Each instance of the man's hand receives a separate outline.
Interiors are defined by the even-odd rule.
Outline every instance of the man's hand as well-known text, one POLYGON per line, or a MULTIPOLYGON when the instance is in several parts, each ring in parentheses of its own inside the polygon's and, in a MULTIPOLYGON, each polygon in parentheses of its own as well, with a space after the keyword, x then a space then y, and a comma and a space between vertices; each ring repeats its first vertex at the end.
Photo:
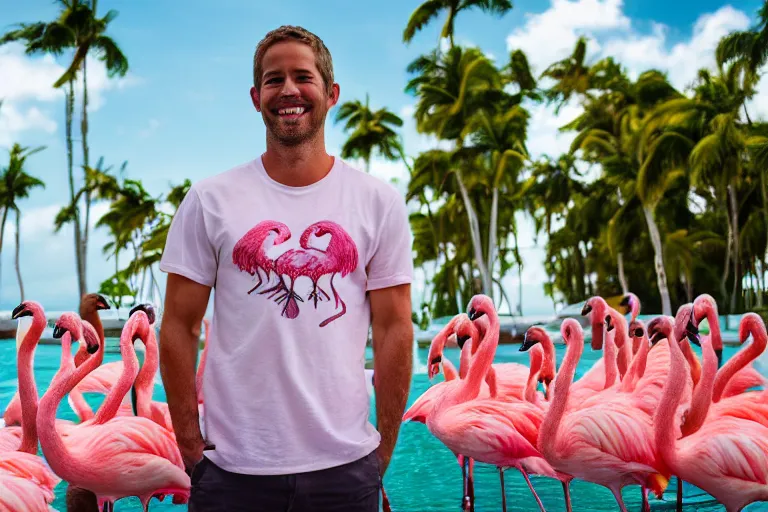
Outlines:
POLYGON ((410 285, 406 284, 387 288, 370 291, 374 361, 374 379, 377 425, 382 440, 377 451, 382 478, 391 460, 397 439, 410 388, 412 373, 412 346, 414 339, 411 309, 410 285))
POLYGON ((197 359, 202 321, 210 295, 210 288, 176 274, 169 274, 166 289, 166 296, 161 327, 159 352, 161 376, 166 393, 169 410, 177 442, 186 470, 190 472, 196 463, 200 461, 206 444, 202 436, 199 425, 198 403, 195 382, 197 359))

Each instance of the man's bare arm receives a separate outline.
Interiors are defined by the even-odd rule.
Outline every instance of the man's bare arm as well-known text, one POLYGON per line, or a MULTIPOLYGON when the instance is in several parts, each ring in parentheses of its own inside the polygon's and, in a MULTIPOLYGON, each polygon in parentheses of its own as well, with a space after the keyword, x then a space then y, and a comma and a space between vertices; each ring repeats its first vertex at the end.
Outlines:
POLYGON ((159 351, 161 376, 166 393, 169 410, 178 445, 188 470, 201 459, 205 444, 199 426, 198 404, 195 383, 196 368, 202 319, 207 307, 211 288, 200 284, 180 275, 169 273, 166 288, 166 295, 161 326, 159 351))
POLYGON ((413 332, 410 285, 406 284, 377 290, 370 291, 374 361, 375 401, 376 405, 377 427, 381 435, 381 443, 378 449, 382 477, 388 467, 397 439, 410 388, 412 373, 412 354, 413 332))

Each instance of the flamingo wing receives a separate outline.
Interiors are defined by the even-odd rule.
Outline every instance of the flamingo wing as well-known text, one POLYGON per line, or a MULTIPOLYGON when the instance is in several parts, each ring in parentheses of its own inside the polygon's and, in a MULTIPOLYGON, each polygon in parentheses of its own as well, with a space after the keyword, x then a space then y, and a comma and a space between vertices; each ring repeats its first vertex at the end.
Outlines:
POLYGON ((753 388, 758 388, 765 387, 766 380, 753 366, 751 362, 734 374, 728 382, 722 394, 722 398, 739 395, 753 388))
MULTIPOLYGON (((91 372, 73 388, 81 393, 91 393, 108 394, 114 385, 119 379, 123 371, 123 361, 116 361, 99 366, 91 372)), ((128 399, 126 394, 126 401, 128 399)))
POLYGON ((0 473, 0 510, 32 512, 50 512, 49 503, 53 502, 54 496, 52 491, 47 491, 39 486, 34 482, 9 473, 0 473))
POLYGON ((526 402, 511 403, 488 399, 478 399, 458 404, 441 413, 437 423, 429 422, 434 435, 451 450, 481 462, 501 466, 511 466, 528 457, 542 457, 535 445, 543 415, 541 410, 526 402))
POLYGON ((17 451, 0 453, 0 473, 7 474, 11 474, 35 483, 39 486, 53 493, 56 486, 63 480, 55 474, 48 466, 42 458, 36 455, 17 451))

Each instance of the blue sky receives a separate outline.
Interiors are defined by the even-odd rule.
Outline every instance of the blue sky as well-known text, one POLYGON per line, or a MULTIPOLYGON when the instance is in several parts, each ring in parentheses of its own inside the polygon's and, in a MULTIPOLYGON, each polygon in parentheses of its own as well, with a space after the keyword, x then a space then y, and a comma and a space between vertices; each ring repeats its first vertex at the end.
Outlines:
MULTIPOLYGON (((436 46, 443 17, 419 34, 408 47, 401 42, 402 29, 419 1, 362 2, 353 0, 256 2, 243 0, 152 2, 145 0, 99 0, 99 12, 120 11, 109 32, 129 58, 130 74, 122 80, 108 80, 98 63, 89 66, 91 160, 101 157, 116 167, 128 160, 127 177, 141 179, 153 196, 165 193, 169 186, 187 178, 196 181, 253 158, 263 152, 265 132, 261 117, 252 107, 248 93, 252 78, 251 64, 254 46, 269 30, 283 24, 298 24, 320 35, 332 53, 342 102, 370 95, 372 107, 386 106, 404 117, 406 152, 411 156, 434 145, 429 139, 416 133, 410 116, 415 99, 404 92, 407 63, 436 46)), ((737 1, 724 5, 714 0, 668 2, 659 0, 518 0, 512 12, 501 19, 474 12, 463 13, 456 23, 456 42, 476 45, 502 61, 512 48, 523 48, 536 72, 571 52, 578 35, 590 35, 590 58, 613 55, 634 74, 653 67, 669 71, 671 80, 681 88, 692 80, 698 68, 712 65, 712 48, 724 33, 752 25, 759 0, 737 1)), ((27 146, 46 145, 48 149, 30 158, 27 170, 48 184, 23 203, 21 264, 28 298, 39 300, 50 310, 75 308, 77 292, 71 229, 53 235, 52 219, 67 197, 63 96, 50 87, 63 70, 65 59, 25 57, 17 46, 0 47, 0 98, 6 98, 0 110, 0 165, 4 165, 10 143, 17 141, 27 146)), ((553 304, 543 295, 543 238, 534 246, 530 221, 521 216, 523 253, 527 261, 523 277, 524 314, 551 314, 553 304)), ((533 106, 528 149, 532 155, 558 154, 567 147, 571 137, 558 135, 557 128, 577 114, 576 105, 569 105, 557 116, 545 106, 533 106)), ((2 31, 13 23, 53 19, 57 10, 52 0, 2 1, 2 31)), ((9 218, 2 256, 0 311, 18 305, 19 295, 13 264, 13 221, 9 218)), ((90 243, 88 284, 94 291, 115 267, 100 252, 108 238, 97 230, 90 243)), ((374 161, 371 172, 385 180, 406 178, 404 165, 374 161)), ((337 154, 345 135, 332 123, 333 110, 326 125, 328 151, 337 154)), ((503 282, 512 302, 518 301, 518 277, 510 276, 503 282)), ((750 108, 757 116, 768 114, 768 94, 761 95, 750 108)), ((75 141, 75 162, 80 158, 79 141, 75 141)), ((420 298, 421 284, 415 284, 414 299, 420 298)))

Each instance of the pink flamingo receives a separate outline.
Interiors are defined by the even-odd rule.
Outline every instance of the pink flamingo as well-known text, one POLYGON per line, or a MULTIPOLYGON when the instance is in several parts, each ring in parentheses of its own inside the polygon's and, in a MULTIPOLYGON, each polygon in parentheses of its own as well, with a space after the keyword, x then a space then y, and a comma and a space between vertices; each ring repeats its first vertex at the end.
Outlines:
POLYGON ((749 359, 748 363, 742 364, 746 355, 737 359, 733 358, 724 365, 722 363, 722 354, 723 344, 716 301, 709 294, 702 294, 695 299, 693 305, 693 320, 696 327, 703 318, 707 318, 713 347, 718 360, 718 371, 712 398, 713 402, 717 402, 724 397, 739 395, 752 388, 765 385, 765 380, 759 372, 752 366, 751 362, 754 358, 749 359))
POLYGON ((272 242, 273 246, 281 244, 290 238, 291 234, 289 228, 284 223, 267 220, 259 223, 248 231, 234 246, 232 256, 233 262, 241 271, 245 271, 252 275, 256 275, 258 282, 247 294, 250 294, 262 285, 262 279, 258 269, 265 273, 265 280, 268 281, 274 269, 274 261, 266 255, 265 243, 270 235, 276 235, 272 242))
MULTIPOLYGON (((727 369, 733 373, 737 368, 727 368, 731 361, 737 360, 736 367, 743 367, 761 354, 768 344, 768 336, 762 323, 752 315, 744 315, 739 326, 739 337, 743 344, 752 333, 753 339, 751 344, 743 348, 724 366, 718 371, 716 354, 712 346, 711 337, 701 337, 703 359, 702 366, 702 378, 694 393, 690 408, 686 414, 682 431, 685 436, 697 431, 707 421, 728 416, 754 421, 768 427, 768 394, 765 390, 748 392, 723 398, 716 402, 712 399, 719 383, 723 387, 722 371, 727 369)), ((698 337, 698 329, 693 318, 686 331, 698 337)))
POLYGON ((615 337, 615 345, 618 350, 616 362, 619 373, 619 378, 623 378, 629 365, 632 349, 629 344, 628 339, 628 332, 626 319, 616 310, 608 306, 607 302, 601 296, 594 296, 587 300, 582 310, 582 316, 588 316, 592 327, 592 349, 597 350, 601 349, 603 344, 604 326, 605 318, 610 315, 616 328, 615 337))
MULTIPOLYGON (((514 467, 522 473, 541 510, 543 506, 531 483, 527 473, 543 474, 555 478, 559 477, 541 456, 535 445, 538 423, 543 415, 542 409, 522 400, 515 402, 492 399, 478 399, 480 387, 490 367, 498 342, 498 321, 489 298, 476 295, 470 302, 469 318, 478 324, 483 339, 479 342, 466 378, 448 382, 448 388, 437 400, 432 412, 427 418, 427 425, 431 433, 455 453, 460 453, 477 461, 493 464, 498 467, 504 496, 503 467, 514 467)), ((469 327, 465 321, 459 326, 458 339, 467 336, 463 331, 469 327)))
MULTIPOLYGON (((319 325, 323 327, 346 313, 346 306, 333 285, 333 279, 337 273, 344 277, 356 269, 358 262, 358 253, 355 243, 342 227, 331 221, 320 221, 309 226, 302 234, 300 241, 301 248, 288 250, 275 260, 275 270, 281 277, 281 283, 277 287, 283 292, 278 298, 278 302, 285 300, 286 304, 283 309, 283 314, 294 319, 298 314, 297 299, 303 301, 293 290, 296 279, 300 276, 308 276, 313 284, 313 289, 308 298, 313 299, 316 307, 318 299, 318 282, 321 276, 330 274, 330 285, 336 308, 342 303, 340 312, 322 321, 319 325), (328 234, 332 236, 325 251, 311 246, 310 236, 321 237, 328 234), (289 288, 282 279, 282 275, 286 275, 292 280, 289 288)), ((323 291, 324 296, 329 296, 323 291)))
POLYGON ((584 344, 581 326, 575 319, 566 318, 561 325, 561 333, 567 346, 565 357, 555 382, 554 395, 539 430, 537 445, 541 452, 554 469, 577 478, 607 487, 613 494, 621 510, 626 512, 620 489, 627 485, 637 484, 649 488, 658 495, 662 493, 668 480, 668 471, 661 463, 653 441, 651 419, 629 402, 616 399, 582 408, 567 408, 568 398, 576 367, 581 356, 584 344))
MULTIPOLYGON (((114 418, 102 424, 79 425, 68 432, 66 442, 57 432, 55 416, 59 402, 91 368, 86 364, 74 368, 70 348, 72 338, 81 339, 82 327, 76 314, 66 312, 57 321, 54 336, 61 338, 62 348, 61 365, 49 388, 41 400, 37 420, 40 442, 45 457, 53 470, 72 485, 89 490, 96 495, 99 510, 106 504, 112 509, 114 501, 126 496, 138 496, 146 512, 150 499, 155 495, 174 494, 177 502, 185 502, 189 499, 190 482, 174 439, 170 432, 150 420, 140 417, 126 417, 114 418)), ((149 324, 146 314, 140 311, 128 318, 120 338, 120 345, 125 371, 111 393, 126 394, 138 372, 138 362, 133 346, 133 335, 147 339, 149 324)))
MULTIPOLYGON (((699 430, 676 441, 675 418, 684 384, 683 379, 686 373, 684 355, 677 345, 672 322, 667 317, 659 317, 650 322, 648 328, 652 340, 666 337, 669 341, 671 356, 671 368, 664 388, 662 401, 654 419, 654 435, 662 458, 673 473, 709 493, 725 506, 727 512, 738 512, 752 502, 768 500, 768 428, 756 422, 732 417, 724 417, 705 422, 699 430)), ((747 313, 755 316, 745 323, 745 330, 754 329, 763 323, 756 314, 747 313)), ((702 345, 711 343, 711 339, 702 341, 702 345)))

